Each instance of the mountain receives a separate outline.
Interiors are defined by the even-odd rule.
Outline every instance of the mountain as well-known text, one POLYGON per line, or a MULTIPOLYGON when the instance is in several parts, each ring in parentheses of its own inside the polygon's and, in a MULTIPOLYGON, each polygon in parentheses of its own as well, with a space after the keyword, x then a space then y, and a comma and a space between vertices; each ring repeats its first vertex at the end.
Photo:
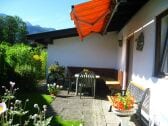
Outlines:
POLYGON ((39 25, 33 25, 29 22, 26 22, 27 30, 29 34, 32 34, 44 32, 53 31, 57 29, 51 28, 42 27, 39 25))
POLYGON ((0 12, 0 16, 4 16, 3 17, 8 15, 1 13, 0 12))
MULTIPOLYGON (((53 31, 57 29, 52 28, 41 27, 40 25, 33 25, 29 22, 28 21, 24 23, 26 23, 27 30, 29 34, 32 34, 44 32, 53 31)), ((8 16, 8 15, 1 13, 0 12, 0 16, 4 16, 2 17, 8 16)))

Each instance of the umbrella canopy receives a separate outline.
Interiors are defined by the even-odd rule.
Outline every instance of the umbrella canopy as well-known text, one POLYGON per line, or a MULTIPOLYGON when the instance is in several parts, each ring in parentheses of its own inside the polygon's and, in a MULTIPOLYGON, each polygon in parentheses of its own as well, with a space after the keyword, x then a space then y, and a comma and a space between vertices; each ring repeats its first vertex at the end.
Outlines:
POLYGON ((103 33, 106 26, 110 18, 110 15, 116 4, 114 0, 93 0, 88 2, 87 2, 76 5, 75 4, 72 8, 71 15, 71 19, 74 20, 74 23, 77 29, 77 31, 81 40, 85 37, 89 35, 90 33, 94 32, 99 33, 103 33))

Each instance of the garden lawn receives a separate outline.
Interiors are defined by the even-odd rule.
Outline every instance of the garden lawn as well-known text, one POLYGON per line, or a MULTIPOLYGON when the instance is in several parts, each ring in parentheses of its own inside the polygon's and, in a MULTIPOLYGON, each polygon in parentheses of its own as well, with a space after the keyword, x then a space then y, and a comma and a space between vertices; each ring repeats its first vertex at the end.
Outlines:
POLYGON ((40 107, 41 109, 43 105, 47 105, 47 106, 51 104, 54 99, 52 96, 46 94, 36 93, 26 93, 24 94, 17 94, 17 96, 16 97, 21 100, 24 101, 27 99, 29 99, 29 103, 28 101, 26 108, 31 111, 29 112, 32 113, 37 109, 34 108, 34 104, 38 104, 40 107))
POLYGON ((52 118, 51 122, 51 126, 83 126, 81 122, 82 121, 68 120, 63 120, 60 116, 56 116, 52 118))
MULTIPOLYGON (((38 93, 26 93, 24 94, 17 94, 16 98, 17 97, 19 100, 26 101, 24 100, 29 99, 29 102, 27 103, 27 107, 26 107, 32 115, 33 114, 34 114, 35 111, 38 111, 34 108, 34 104, 38 104, 40 107, 41 109, 43 105, 45 105, 49 106, 52 102, 55 99, 50 95, 38 93)), ((51 126, 82 126, 82 122, 81 121, 69 120, 64 120, 59 116, 53 116, 52 120, 51 121, 51 126)))

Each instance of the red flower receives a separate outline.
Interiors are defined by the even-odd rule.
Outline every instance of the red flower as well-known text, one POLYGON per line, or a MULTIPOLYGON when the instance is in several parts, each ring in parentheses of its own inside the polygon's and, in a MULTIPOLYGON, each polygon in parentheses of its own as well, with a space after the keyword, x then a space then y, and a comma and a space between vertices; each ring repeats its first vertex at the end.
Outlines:
POLYGON ((115 108, 119 110, 128 110, 132 108, 133 108, 134 102, 134 97, 128 93, 127 92, 126 96, 122 96, 119 94, 114 95, 116 96, 112 96, 113 106, 115 108))

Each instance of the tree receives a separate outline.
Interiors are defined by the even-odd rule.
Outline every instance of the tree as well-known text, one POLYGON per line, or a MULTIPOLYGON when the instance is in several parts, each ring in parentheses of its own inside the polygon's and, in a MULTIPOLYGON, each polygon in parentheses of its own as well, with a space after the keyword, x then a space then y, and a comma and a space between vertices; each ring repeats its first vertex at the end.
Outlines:
POLYGON ((4 37, 5 41, 9 42, 13 44, 15 43, 16 34, 18 26, 16 25, 18 25, 15 19, 16 18, 14 18, 11 16, 6 16, 5 19, 4 37))
POLYGON ((2 17, 0 17, 0 42, 4 40, 4 32, 3 34, 4 26, 4 18, 2 17))
POLYGON ((28 32, 27 33, 26 23, 22 21, 22 19, 16 16, 15 17, 16 22, 17 20, 18 27, 16 35, 16 41, 18 42, 22 42, 26 43, 27 41, 26 36, 28 32))
POLYGON ((27 33, 28 33, 26 29, 26 25, 25 22, 22 21, 22 19, 16 16, 14 17, 10 16, 6 16, 4 17, 0 17, 0 41, 4 41, 8 42, 12 44, 17 43, 23 43, 21 42, 25 43, 27 42, 26 37, 27 33))

